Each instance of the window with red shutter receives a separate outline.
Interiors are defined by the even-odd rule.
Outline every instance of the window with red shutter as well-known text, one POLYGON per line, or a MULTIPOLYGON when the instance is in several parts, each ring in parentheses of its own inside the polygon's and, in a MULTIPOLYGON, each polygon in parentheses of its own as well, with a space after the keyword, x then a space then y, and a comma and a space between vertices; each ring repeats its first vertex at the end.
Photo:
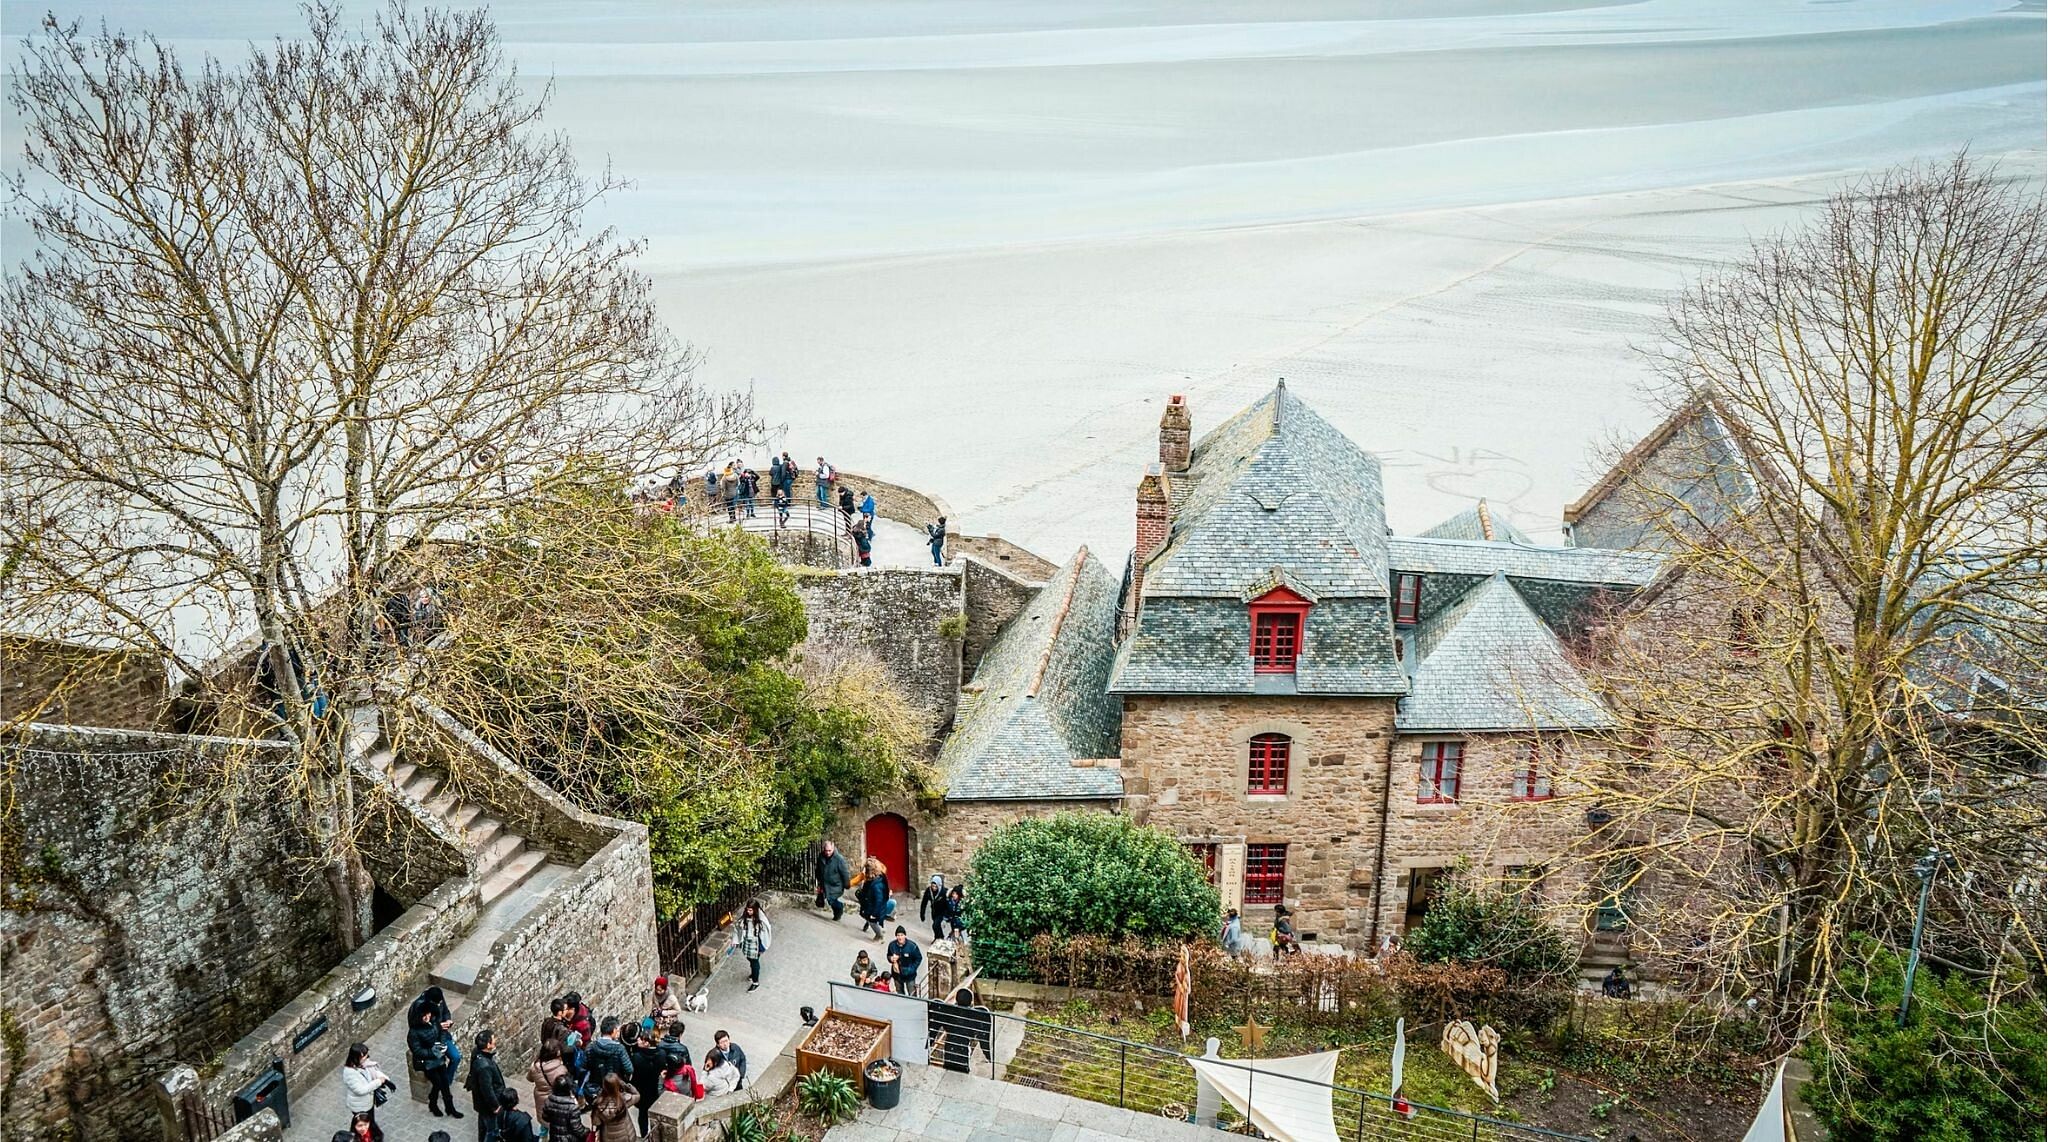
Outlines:
POLYGON ((1251 794, 1285 794, 1288 790, 1291 739, 1285 734, 1269 733, 1254 736, 1250 741, 1247 777, 1247 792, 1251 794))
POLYGON ((1277 904, 1283 901, 1287 844, 1252 844, 1247 846, 1243 899, 1244 904, 1277 904))
POLYGON ((1415 624, 1418 620, 1423 581, 1419 574, 1401 573, 1396 576, 1396 595, 1394 613, 1394 621, 1399 624, 1415 624))
POLYGON ((1463 742, 1431 742, 1424 745, 1417 799, 1418 803, 1429 804, 1455 803, 1458 799, 1463 742))
POLYGON ((1191 843, 1186 846, 1190 852, 1204 867, 1208 881, 1212 885, 1216 884, 1218 854, 1219 846, 1215 843, 1191 843))
POLYGON ((1512 800, 1542 800, 1552 797, 1551 772, 1562 752, 1562 742, 1550 742, 1548 751, 1539 742, 1524 742, 1518 749, 1517 769, 1513 777, 1512 800))
POLYGON ((1276 588, 1249 603, 1252 633, 1252 657, 1255 671, 1265 673, 1293 673, 1300 652, 1305 619, 1311 605, 1308 600, 1284 588, 1276 588))

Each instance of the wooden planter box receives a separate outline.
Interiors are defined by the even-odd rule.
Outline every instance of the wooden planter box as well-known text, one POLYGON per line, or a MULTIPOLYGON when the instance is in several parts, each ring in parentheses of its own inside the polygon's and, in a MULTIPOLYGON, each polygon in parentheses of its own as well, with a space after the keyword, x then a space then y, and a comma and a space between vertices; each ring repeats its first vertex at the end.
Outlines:
POLYGON ((830 1071, 849 1079, 857 1090, 865 1090, 865 1074, 867 1066, 875 1060, 892 1056, 892 1024, 886 1021, 828 1008, 817 1025, 810 1029, 795 1050, 796 1077, 800 1079, 816 1071, 830 1071), (822 1030, 835 1020, 862 1025, 879 1030, 879 1037, 861 1058, 847 1059, 813 1050, 812 1044, 822 1030))

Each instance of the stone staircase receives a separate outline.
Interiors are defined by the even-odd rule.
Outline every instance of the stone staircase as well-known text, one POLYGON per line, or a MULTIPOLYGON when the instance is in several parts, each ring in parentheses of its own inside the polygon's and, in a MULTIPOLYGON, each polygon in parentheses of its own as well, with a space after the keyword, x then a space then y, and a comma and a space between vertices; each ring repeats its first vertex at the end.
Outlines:
POLYGON ((492 944, 521 920, 558 881, 575 871, 572 866, 553 860, 547 850, 529 842, 479 802, 463 797, 450 783, 444 771, 397 757, 387 745, 376 749, 367 759, 371 767, 422 805, 460 837, 476 861, 482 911, 470 933, 429 971, 430 982, 444 989, 452 1005, 472 987, 480 970, 490 961, 492 944))

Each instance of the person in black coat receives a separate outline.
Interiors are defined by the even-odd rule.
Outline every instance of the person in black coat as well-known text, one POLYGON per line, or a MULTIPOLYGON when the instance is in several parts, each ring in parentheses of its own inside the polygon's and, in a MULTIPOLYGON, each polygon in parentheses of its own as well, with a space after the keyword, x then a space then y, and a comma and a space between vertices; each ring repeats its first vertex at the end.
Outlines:
POLYGON ((638 1091, 639 1098, 636 1106, 641 1134, 646 1136, 648 1111, 663 1092, 663 1082, 665 1071, 662 1054, 655 1045, 651 1031, 644 1027, 636 1027, 632 1042, 626 1047, 631 1066, 630 1084, 638 1091))
POLYGON ((835 923, 843 917, 844 905, 842 899, 851 879, 850 869, 844 856, 838 852, 833 842, 828 840, 823 842, 820 852, 816 860, 814 872, 818 887, 818 900, 821 907, 829 904, 835 923))
POLYGON ((898 924, 895 930, 895 937, 884 949, 891 967, 892 985, 899 994, 915 995, 915 983, 923 958, 921 950, 908 936, 905 928, 898 924))
POLYGON ((865 875, 856 896, 865 934, 872 928, 873 938, 878 940, 883 937, 891 891, 886 869, 879 861, 871 858, 866 862, 865 875))
POLYGON ((510 1092, 495 1056, 495 1033, 486 1028, 478 1033, 465 1086, 472 1096, 472 1104, 479 1117, 477 1128, 479 1142, 491 1142, 497 1136, 505 1097, 510 1092))
POLYGON ((411 1064, 429 1084, 428 1108, 435 1117, 446 1115, 458 1118, 464 1117, 454 1104, 451 1087, 455 1069, 455 1061, 451 1051, 452 1037, 447 1024, 439 1021, 434 1008, 415 1004, 417 1022, 408 1030, 407 1047, 411 1064))
POLYGON ((519 1095, 516 1090, 506 1090, 501 1101, 501 1106, 498 1142, 540 1142, 534 1121, 530 1115, 518 1108, 519 1095))
POLYGON ((949 905, 948 891, 942 875, 934 874, 920 898, 919 916, 922 921, 929 915, 935 941, 945 938, 945 926, 949 905))

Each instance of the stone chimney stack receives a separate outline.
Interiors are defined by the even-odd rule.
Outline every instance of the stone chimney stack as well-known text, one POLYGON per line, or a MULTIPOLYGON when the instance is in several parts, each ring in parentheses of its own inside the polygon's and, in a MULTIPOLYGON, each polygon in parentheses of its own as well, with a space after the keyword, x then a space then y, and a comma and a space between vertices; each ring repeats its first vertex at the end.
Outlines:
POLYGON ((1158 463, 1148 467, 1138 486, 1136 498, 1136 531, 1130 592, 1125 602, 1120 624, 1120 634, 1126 634, 1134 627, 1138 612, 1146 565, 1166 543, 1170 528, 1170 494, 1169 478, 1158 463))
POLYGON ((1168 473, 1181 473, 1188 470, 1191 456, 1191 416, 1184 394, 1172 394, 1162 415, 1159 432, 1159 458, 1161 467, 1168 473))

